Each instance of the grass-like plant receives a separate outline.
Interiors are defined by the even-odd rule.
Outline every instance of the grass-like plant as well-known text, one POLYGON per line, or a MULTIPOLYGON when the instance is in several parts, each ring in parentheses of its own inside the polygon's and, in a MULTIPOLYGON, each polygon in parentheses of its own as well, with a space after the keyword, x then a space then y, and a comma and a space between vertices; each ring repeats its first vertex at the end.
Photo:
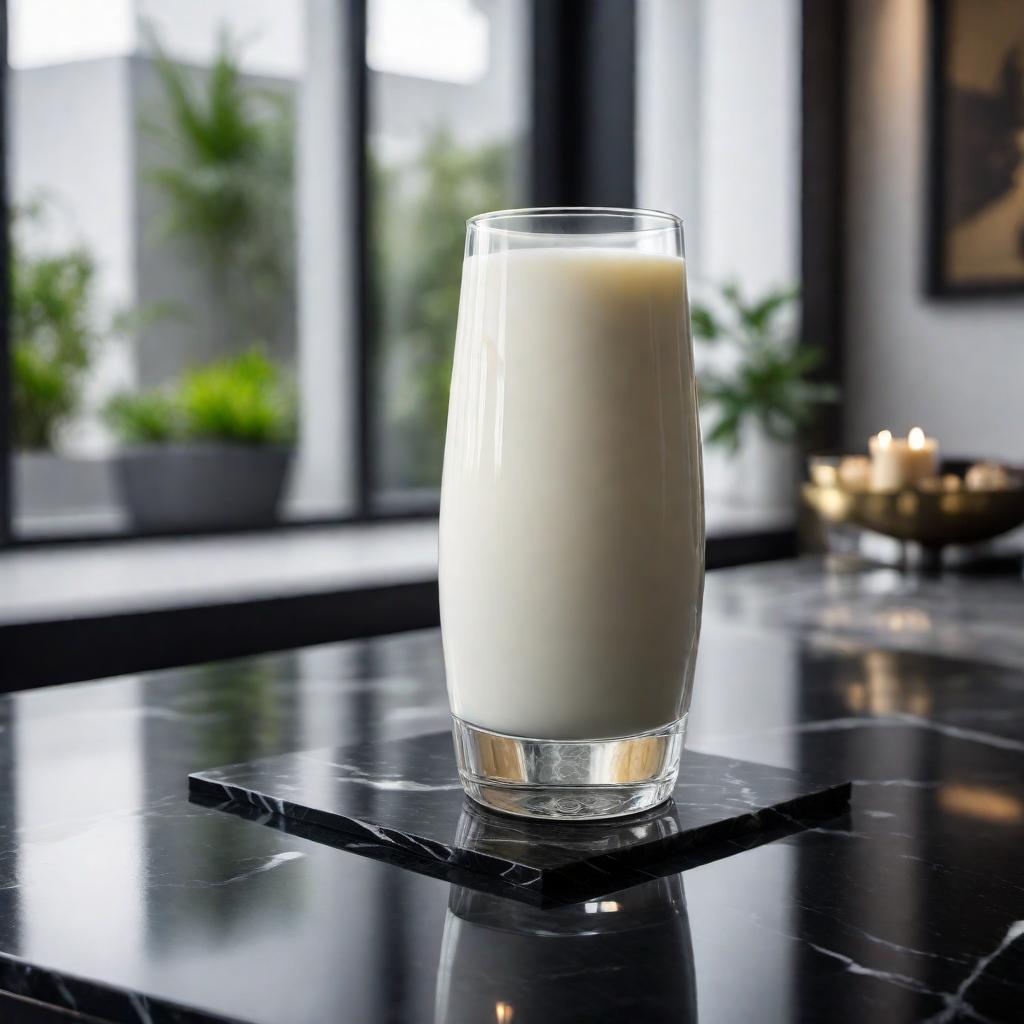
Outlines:
POLYGON ((204 73, 170 59, 151 30, 149 40, 162 93, 162 103, 148 112, 141 125, 164 154, 144 168, 143 176, 163 197, 163 210, 157 226, 165 237, 177 239, 203 266, 216 300, 215 306, 224 309, 223 329, 230 342, 255 335, 273 337, 293 323, 295 305, 294 148, 295 120, 291 98, 246 82, 241 70, 238 47, 227 32, 222 32, 214 62, 204 73))
MULTIPOLYGON (((60 426, 78 410, 84 378, 99 337, 92 324, 90 311, 95 274, 95 263, 86 249, 79 246, 46 255, 26 255, 12 230, 10 266, 10 286, 12 353, 12 432, 15 449, 50 449, 60 426)), ((39 211, 35 208, 16 214, 33 218, 39 211)))
POLYGON ((758 424, 768 438, 785 443, 793 440, 809 425, 819 405, 836 400, 838 393, 833 385, 813 379, 812 374, 822 363, 822 349, 800 343, 791 329, 792 318, 788 317, 800 295, 796 288, 775 289, 757 299, 747 300, 736 283, 724 285, 719 292, 721 315, 707 305, 694 303, 691 313, 694 334, 702 342, 730 348, 731 370, 710 369, 700 372, 698 382, 701 405, 714 411, 715 418, 705 440, 735 453, 739 448, 745 424, 758 424))
POLYGON ((53 450, 61 427, 81 411, 83 386, 99 345, 108 338, 129 335, 146 325, 176 314, 175 307, 165 302, 118 310, 112 317, 98 316, 95 307, 96 264, 89 250, 82 244, 41 254, 28 251, 21 238, 25 228, 43 221, 52 211, 48 200, 38 199, 16 209, 11 219, 10 244, 10 289, 12 353, 12 436, 15 448, 25 450, 53 450))
POLYGON ((294 440, 296 425, 296 403, 293 385, 279 366, 256 347, 236 357, 218 361, 188 371, 173 385, 135 394, 123 393, 111 399, 104 410, 107 421, 124 443, 135 445, 215 441, 251 445, 284 444, 294 440))
POLYGON ((168 391, 155 390, 138 394, 122 393, 113 396, 106 404, 103 416, 124 443, 135 445, 169 443, 181 437, 179 408, 174 395, 168 391))

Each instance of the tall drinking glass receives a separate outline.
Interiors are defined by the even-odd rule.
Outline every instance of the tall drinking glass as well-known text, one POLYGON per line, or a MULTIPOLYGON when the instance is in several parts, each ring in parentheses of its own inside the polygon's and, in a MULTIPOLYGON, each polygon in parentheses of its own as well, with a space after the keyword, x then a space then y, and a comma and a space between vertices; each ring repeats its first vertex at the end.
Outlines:
POLYGON ((567 208, 505 211, 474 217, 468 225, 442 482, 440 529, 441 621, 456 753, 463 787, 472 799, 506 813, 561 819, 606 818, 639 812, 669 798, 675 783, 684 736, 700 627, 704 571, 704 526, 702 464, 681 223, 669 214, 631 210, 567 208))

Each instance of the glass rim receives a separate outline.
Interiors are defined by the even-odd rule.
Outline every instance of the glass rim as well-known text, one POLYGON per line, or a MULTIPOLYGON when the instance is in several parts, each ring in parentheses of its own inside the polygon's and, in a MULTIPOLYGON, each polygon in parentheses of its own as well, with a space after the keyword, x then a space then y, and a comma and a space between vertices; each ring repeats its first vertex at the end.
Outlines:
POLYGON ((647 234, 677 230, 683 228, 683 220, 674 214, 653 209, 586 206, 563 206, 559 207, 536 207, 514 208, 482 213, 466 219, 467 230, 485 230, 490 232, 510 234, 541 234, 545 232, 500 225, 502 220, 557 218, 591 218, 648 219, 658 223, 646 226, 623 227, 620 232, 613 230, 606 233, 637 234, 647 234))

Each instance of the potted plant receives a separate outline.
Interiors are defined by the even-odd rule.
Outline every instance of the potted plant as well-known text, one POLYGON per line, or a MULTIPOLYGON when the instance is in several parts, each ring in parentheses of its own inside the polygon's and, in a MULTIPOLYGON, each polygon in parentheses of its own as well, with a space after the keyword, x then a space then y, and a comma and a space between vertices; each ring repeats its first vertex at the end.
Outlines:
POLYGON ((712 417, 705 438, 709 449, 724 452, 733 466, 723 497, 732 503, 772 510, 792 509, 797 472, 796 440, 813 419, 816 408, 837 398, 835 386, 811 378, 823 359, 821 349, 801 343, 795 334, 793 313, 800 292, 791 288, 773 290, 757 299, 747 300, 736 283, 721 286, 715 308, 695 302, 692 311, 693 334, 707 346, 708 364, 697 374, 702 409, 712 417))
POLYGON ((89 254, 81 247, 50 255, 30 257, 21 254, 12 242, 11 261, 12 405, 13 444, 19 450, 42 451, 51 450, 59 427, 78 410, 82 385, 97 339, 88 315, 95 267, 89 254))
POLYGON ((137 531, 160 532, 267 525, 276 520, 292 456, 296 421, 294 391, 279 365, 255 348, 237 356, 190 370, 171 386, 136 394, 121 393, 107 403, 105 417, 125 446, 115 461, 115 475, 122 500, 137 531))
POLYGON ((18 515, 33 519, 93 513, 109 505, 109 484, 106 463, 95 458, 69 457, 62 443, 80 419, 86 382, 96 352, 105 335, 118 329, 116 323, 107 328, 98 324, 95 309, 96 272, 93 257, 85 246, 77 244, 55 249, 29 245, 24 236, 43 222, 49 211, 45 202, 37 200, 15 209, 11 218, 9 272, 11 356, 11 440, 14 451, 14 484, 18 515))

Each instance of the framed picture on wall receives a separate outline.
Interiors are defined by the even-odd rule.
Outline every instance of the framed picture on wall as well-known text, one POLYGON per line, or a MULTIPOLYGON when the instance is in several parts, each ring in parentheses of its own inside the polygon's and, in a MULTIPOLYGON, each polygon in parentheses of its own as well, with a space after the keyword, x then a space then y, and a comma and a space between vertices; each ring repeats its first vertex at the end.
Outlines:
POLYGON ((1024 292, 1024 0, 931 0, 932 25, 930 118, 931 138, 929 165, 928 292, 946 296, 1024 292))

